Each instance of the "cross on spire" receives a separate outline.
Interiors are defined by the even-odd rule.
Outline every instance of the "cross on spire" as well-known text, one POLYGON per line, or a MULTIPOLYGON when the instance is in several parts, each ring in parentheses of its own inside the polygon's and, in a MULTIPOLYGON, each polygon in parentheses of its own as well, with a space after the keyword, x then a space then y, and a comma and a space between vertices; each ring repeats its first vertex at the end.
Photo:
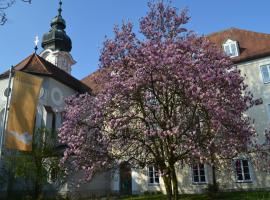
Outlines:
POLYGON ((34 40, 35 45, 35 49, 34 47, 35 53, 36 53, 38 49, 38 46, 39 40, 38 36, 35 36, 35 42, 34 40))

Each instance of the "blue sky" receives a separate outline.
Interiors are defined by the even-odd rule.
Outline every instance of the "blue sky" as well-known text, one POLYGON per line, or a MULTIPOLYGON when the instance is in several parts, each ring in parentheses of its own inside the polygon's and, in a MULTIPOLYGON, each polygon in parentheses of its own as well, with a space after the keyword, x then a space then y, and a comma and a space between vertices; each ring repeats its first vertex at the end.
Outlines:
MULTIPOLYGON (((81 79, 97 69, 100 52, 105 36, 112 37, 112 31, 115 24, 120 24, 124 20, 133 22, 136 30, 138 26, 138 20, 147 13, 147 0, 63 0, 63 16, 67 24, 66 32, 71 37, 73 44, 72 54, 77 63, 73 68, 72 73, 76 78, 81 79)), ((269 14, 270 0, 260 0, 256 1, 250 0, 172 0, 172 5, 178 8, 188 7, 191 20, 187 26, 199 34, 207 34, 229 28, 234 27, 250 30, 258 32, 270 33, 269 14)), ((1 72, 16 64, 33 52, 35 35, 38 35, 41 41, 43 33, 49 31, 51 19, 57 14, 58 0, 33 0, 32 4, 28 5, 17 0, 16 5, 7 10, 8 21, 4 26, 0 26, 0 70, 1 72)), ((42 50, 40 43, 38 53, 42 50)))

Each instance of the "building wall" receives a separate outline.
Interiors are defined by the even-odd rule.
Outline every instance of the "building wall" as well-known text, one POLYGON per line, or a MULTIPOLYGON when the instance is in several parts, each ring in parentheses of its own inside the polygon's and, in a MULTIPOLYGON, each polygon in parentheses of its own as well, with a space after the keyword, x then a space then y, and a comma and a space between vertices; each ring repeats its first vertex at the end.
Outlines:
MULTIPOLYGON (((260 67, 263 65, 270 64, 270 57, 265 58, 238 64, 238 67, 243 75, 246 75, 245 81, 249 86, 249 90, 254 94, 254 98, 263 98, 263 104, 250 109, 247 113, 251 118, 255 120, 255 127, 258 133, 258 138, 260 142, 264 142, 264 131, 269 125, 270 114, 268 106, 270 103, 270 84, 264 84, 262 78, 260 67)), ((47 111, 44 106, 50 106, 57 116, 57 128, 61 123, 60 119, 61 117, 60 113, 64 110, 64 99, 69 96, 76 93, 76 91, 53 79, 48 77, 43 77, 44 81, 42 87, 44 92, 43 93, 39 100, 37 112, 37 125, 39 126, 44 125, 51 129, 52 116, 47 111)), ((98 175, 89 183, 83 184, 78 188, 76 183, 79 183, 79 179, 82 178, 82 173, 76 173, 71 175, 66 183, 58 191, 62 193, 69 193, 73 195, 88 196, 92 194, 102 195, 100 194, 118 193, 120 189, 119 175, 119 171, 116 170, 102 173, 98 175)), ((237 184, 233 165, 217 171, 217 180, 222 190, 249 189, 255 189, 266 188, 270 189, 270 173, 258 171, 251 163, 250 168, 251 172, 252 182, 248 183, 238 183, 237 184)), ((162 179, 160 178, 160 184, 149 184, 148 170, 146 169, 132 169, 131 173, 132 179, 132 193, 135 194, 147 192, 155 192, 159 191, 165 194, 165 187, 162 179)), ((194 184, 192 181, 192 174, 189 166, 179 167, 177 169, 179 192, 184 193, 200 193, 205 191, 207 187, 207 184, 194 184)), ((8 83, 8 79, 0 80, 0 118, 3 114, 2 111, 5 105, 6 99, 3 95, 8 83)), ((207 166, 206 169, 206 177, 207 183, 212 183, 212 176, 211 167, 207 166)))
MULTIPOLYGON (((237 66, 243 76, 245 76, 245 83, 249 86, 248 88, 253 94, 255 99, 262 98, 264 104, 255 106, 247 111, 247 115, 251 117, 251 121, 255 121, 254 126, 258 134, 258 141, 262 144, 265 140, 264 133, 265 129, 269 128, 270 116, 270 111, 268 107, 270 103, 270 83, 266 84, 263 81, 260 67, 264 65, 270 64, 270 56, 265 58, 251 61, 239 64, 237 66)), ((232 160, 232 164, 221 169, 216 172, 217 181, 219 184, 221 190, 225 190, 253 189, 251 190, 260 189, 270 189, 270 172, 265 172, 261 171, 249 160, 250 171, 252 182, 243 182, 241 183, 236 181, 236 177, 235 166, 232 160)), ((162 178, 160 178, 160 184, 149 184, 147 169, 132 169, 132 190, 133 194, 148 192, 155 192, 160 191, 165 193, 165 187, 162 178)), ((192 181, 192 176, 191 169, 188 165, 182 168, 178 167, 177 172, 179 192, 184 193, 199 193, 204 192, 207 188, 207 184, 194 184, 192 181)), ((210 166, 206 166, 206 177, 207 183, 212 183, 212 170, 210 166)))
MULTIPOLYGON (((132 176, 133 180, 132 184, 134 184, 135 184, 135 187, 132 185, 132 193, 134 194, 152 192, 157 192, 166 193, 165 185, 161 176, 159 178, 159 184, 153 183, 155 184, 149 183, 148 168, 143 168, 145 169, 133 169, 132 174, 135 174, 132 176)), ((199 184, 193 183, 192 178, 191 168, 189 166, 179 167, 181 166, 177 167, 176 166, 176 171, 177 175, 179 192, 182 193, 203 193, 206 188, 207 184, 199 184)), ((206 171, 206 181, 208 182, 212 180, 211 177, 210 168, 206 165, 207 170, 206 171)))
POLYGON ((113 193, 110 186, 111 186, 111 175, 110 171, 101 173, 94 176, 92 180, 89 182, 85 182, 83 175, 83 174, 82 170, 81 172, 76 172, 72 174, 69 175, 66 184, 62 187, 60 188, 59 193, 63 194, 67 194, 70 198, 75 199, 91 197, 98 196, 110 195, 113 193))
MULTIPOLYGON (((265 130, 270 128, 269 124, 270 120, 270 111, 268 105, 270 102, 270 84, 265 84, 262 77, 261 70, 261 66, 265 65, 270 64, 270 57, 264 57, 266 58, 258 59, 238 64, 237 66, 241 73, 245 78, 245 82, 248 86, 248 90, 251 91, 254 96, 254 99, 259 99, 260 97, 263 101, 263 104, 255 106, 251 108, 247 111, 247 115, 251 118, 251 123, 254 119, 254 126, 258 135, 256 139, 261 144, 265 142, 265 138, 264 134, 265 130)), ((237 183, 235 180, 235 170, 224 170, 224 172, 219 174, 219 182, 222 188, 231 189, 251 189, 266 188, 270 189, 270 172, 264 172, 259 170, 252 162, 250 159, 249 165, 250 164, 252 183, 237 183)))
POLYGON ((265 138, 264 137, 264 133, 265 129, 269 127, 270 118, 269 107, 268 109, 268 104, 270 104, 270 83, 266 84, 264 84, 261 72, 260 67, 267 64, 270 64, 270 57, 266 57, 266 58, 256 60, 244 63, 238 65, 239 70, 240 69, 243 76, 246 75, 245 80, 247 84, 249 89, 253 94, 255 99, 258 98, 262 98, 263 102, 263 104, 258 106, 254 106, 253 108, 249 109, 247 113, 251 118, 255 120, 255 128, 258 134, 259 134, 258 138, 260 142, 263 142, 265 138))

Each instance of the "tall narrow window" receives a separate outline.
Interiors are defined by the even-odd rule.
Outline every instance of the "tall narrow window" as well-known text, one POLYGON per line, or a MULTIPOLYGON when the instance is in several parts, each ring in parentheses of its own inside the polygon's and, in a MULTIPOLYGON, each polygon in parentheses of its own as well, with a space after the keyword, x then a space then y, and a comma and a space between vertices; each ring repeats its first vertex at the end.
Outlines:
POLYGON ((239 159, 235 161, 236 178, 237 182, 248 182, 252 181, 251 178, 249 166, 249 163, 247 159, 239 159))
POLYGON ((270 81, 270 68, 269 70, 270 66, 270 65, 263 65, 265 66, 261 66, 261 72, 264 84, 265 83, 269 83, 270 81))
POLYGON ((206 182, 205 167, 204 164, 196 164, 192 165, 192 179, 193 183, 199 184, 203 183, 207 183, 206 182))
POLYGON ((52 116, 52 129, 51 127, 53 133, 54 132, 56 131, 56 115, 53 111, 52 116))
POLYGON ((156 170, 154 166, 149 166, 148 169, 148 175, 149 183, 152 184, 159 184, 159 174, 158 170, 156 170))
POLYGON ((239 50, 238 46, 237 41, 235 41, 228 39, 223 45, 224 53, 225 51, 226 55, 231 56, 229 57, 234 57, 239 56, 239 50))
POLYGON ((51 175, 50 173, 51 177, 51 181, 53 182, 56 182, 58 178, 58 170, 56 168, 52 168, 51 171, 51 175))

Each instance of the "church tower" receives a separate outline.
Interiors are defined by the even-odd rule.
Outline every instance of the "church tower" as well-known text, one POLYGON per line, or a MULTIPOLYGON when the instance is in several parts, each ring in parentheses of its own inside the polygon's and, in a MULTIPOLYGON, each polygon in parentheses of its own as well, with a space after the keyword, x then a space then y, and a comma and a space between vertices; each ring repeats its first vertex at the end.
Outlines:
POLYGON ((42 57, 56 66, 70 74, 71 72, 71 66, 75 64, 76 62, 72 57, 70 53, 70 52, 72 48, 72 44, 71 40, 65 31, 66 25, 65 21, 62 16, 62 1, 60 0, 59 5, 58 14, 51 22, 51 27, 50 31, 44 34, 42 40, 42 46, 44 50, 41 52, 40 56, 42 57))

